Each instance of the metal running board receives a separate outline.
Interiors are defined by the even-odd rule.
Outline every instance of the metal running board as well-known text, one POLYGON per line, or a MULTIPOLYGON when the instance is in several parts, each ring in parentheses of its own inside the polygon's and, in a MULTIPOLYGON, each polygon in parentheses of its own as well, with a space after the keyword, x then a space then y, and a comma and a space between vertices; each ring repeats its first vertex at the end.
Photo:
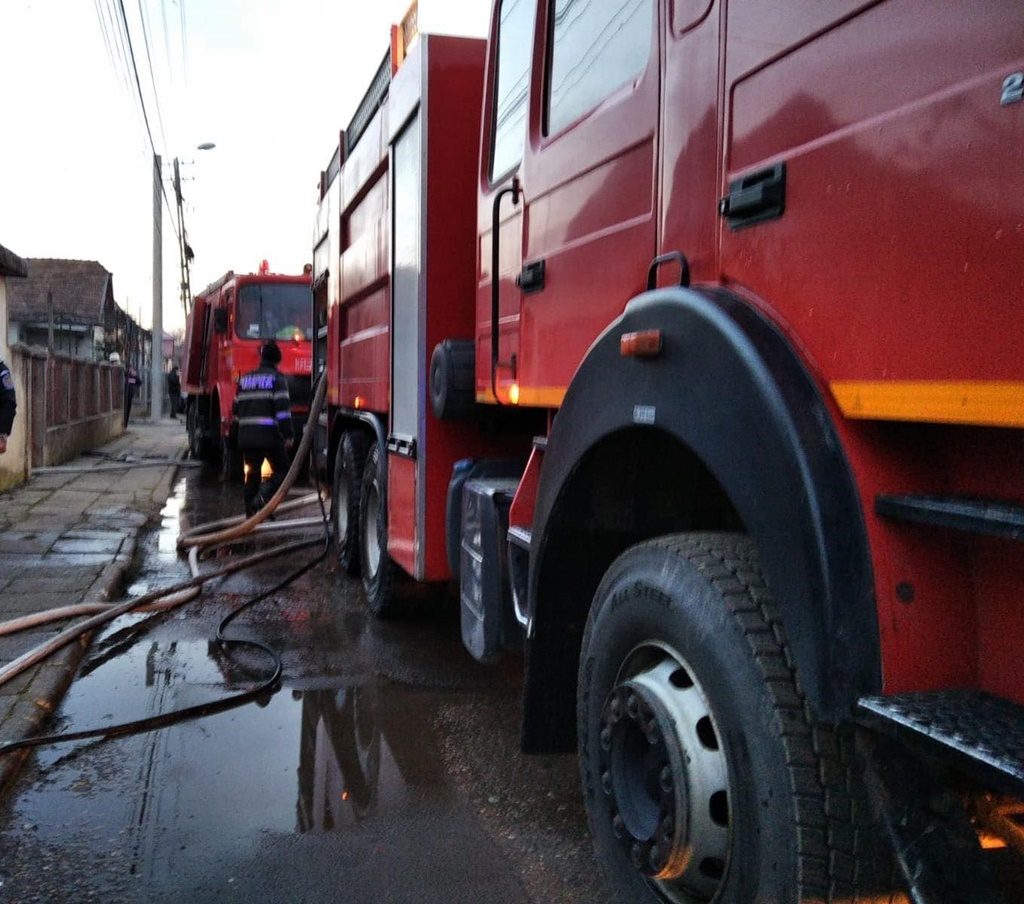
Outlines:
POLYGON ((860 698, 856 708, 856 720, 863 726, 912 746, 949 766, 967 773, 987 787, 1016 796, 1024 796, 1024 707, 982 691, 970 690, 952 690, 860 698))
POLYGON ((953 529, 966 532, 1017 540, 1024 540, 1024 507, 1003 502, 975 498, 903 495, 879 495, 876 499, 875 509, 878 515, 894 520, 953 529))

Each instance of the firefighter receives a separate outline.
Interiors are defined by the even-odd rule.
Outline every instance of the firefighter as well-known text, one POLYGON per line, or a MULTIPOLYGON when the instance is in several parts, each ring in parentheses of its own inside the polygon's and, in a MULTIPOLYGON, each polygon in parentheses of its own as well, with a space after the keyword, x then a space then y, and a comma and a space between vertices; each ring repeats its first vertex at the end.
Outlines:
POLYGON ((12 373, 4 361, 0 359, 0 455, 7 451, 7 440, 12 430, 16 409, 16 397, 12 373))
POLYGON ((276 369, 281 360, 281 352, 276 342, 272 339, 265 341, 260 350, 261 363, 259 368, 242 376, 239 381, 236 397, 232 407, 237 446, 241 453, 246 471, 244 494, 246 516, 252 515, 272 497, 283 479, 289 465, 287 453, 293 444, 293 431, 290 408, 290 398, 286 378, 276 369), (262 483, 261 466, 265 458, 269 463, 273 473, 267 482, 262 483))
POLYGON ((141 381, 138 371, 129 363, 126 367, 124 373, 124 396, 123 425, 124 429, 128 427, 134 396, 137 388, 141 381))
POLYGON ((173 364, 166 377, 166 380, 170 405, 170 417, 176 420, 181 406, 181 388, 180 373, 177 364, 173 364))

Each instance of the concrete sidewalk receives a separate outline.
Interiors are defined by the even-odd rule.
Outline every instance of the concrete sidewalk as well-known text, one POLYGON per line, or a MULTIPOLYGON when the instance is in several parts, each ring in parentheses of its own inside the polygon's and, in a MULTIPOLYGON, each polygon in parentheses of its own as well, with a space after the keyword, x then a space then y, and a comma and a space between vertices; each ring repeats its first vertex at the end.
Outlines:
MULTIPOLYGON (((132 562, 137 536, 150 519, 157 515, 170 495, 177 468, 172 466, 79 473, 40 474, 16 489, 0 495, 0 621, 83 601, 105 601, 119 597, 132 562)), ((69 685, 88 644, 75 643, 0 687, 0 743, 36 734, 69 685)), ((187 446, 183 421, 133 421, 125 434, 90 455, 81 456, 65 465, 94 468, 124 454, 137 459, 183 457, 187 446)), ((0 638, 0 667, 68 626, 66 622, 0 638)), ((0 793, 11 780, 24 758, 23 752, 0 756, 0 793)))

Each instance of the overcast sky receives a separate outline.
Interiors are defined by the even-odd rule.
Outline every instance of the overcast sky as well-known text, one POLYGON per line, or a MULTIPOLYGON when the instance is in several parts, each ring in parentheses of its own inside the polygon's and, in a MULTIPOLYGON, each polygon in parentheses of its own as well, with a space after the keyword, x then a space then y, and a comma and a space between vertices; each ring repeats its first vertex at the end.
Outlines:
MULTIPOLYGON (((20 256, 95 259, 113 273, 116 300, 149 327, 152 298, 152 150, 142 117, 126 41, 116 27, 123 7, 154 141, 169 180, 171 158, 194 162, 182 168, 187 233, 195 254, 192 281, 193 293, 226 271, 251 272, 265 257, 276 272, 299 272, 309 258, 318 177, 389 44, 389 27, 407 10, 410 0, 0 0, 0 243, 20 256), (216 142, 213 151, 194 150, 201 142, 216 142)), ((491 0, 419 0, 421 31, 483 36, 491 0)), ((183 326, 174 220, 163 207, 164 328, 169 331, 183 326)))

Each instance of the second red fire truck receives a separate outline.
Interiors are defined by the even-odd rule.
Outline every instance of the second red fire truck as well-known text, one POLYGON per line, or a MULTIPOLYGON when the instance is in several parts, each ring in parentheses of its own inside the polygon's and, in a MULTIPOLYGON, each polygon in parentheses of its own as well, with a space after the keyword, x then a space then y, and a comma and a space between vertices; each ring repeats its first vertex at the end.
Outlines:
POLYGON ((334 526, 343 566, 361 574, 371 610, 386 615, 402 607, 401 581, 458 581, 465 647, 482 661, 521 646, 525 665, 523 747, 528 751, 578 750, 594 843, 620 900, 763 902, 889 900, 908 888, 916 901, 999 901, 992 848, 1024 849, 1024 616, 1024 375, 1020 307, 1024 294, 1024 47, 1018 3, 937 4, 911 0, 769 3, 756 0, 496 0, 487 44, 401 30, 321 180, 313 275, 317 368, 326 370, 329 409, 319 425, 320 467, 332 477, 334 526))
POLYGON ((257 273, 239 274, 230 271, 196 295, 187 321, 182 389, 187 393, 186 422, 191 456, 207 460, 223 458, 227 472, 235 470, 230 440, 233 404, 239 376, 258 367, 262 342, 273 338, 281 347, 282 359, 278 369, 288 378, 295 429, 298 436, 305 425, 311 397, 312 332, 310 304, 310 274, 290 275, 272 273, 264 260, 257 273))

